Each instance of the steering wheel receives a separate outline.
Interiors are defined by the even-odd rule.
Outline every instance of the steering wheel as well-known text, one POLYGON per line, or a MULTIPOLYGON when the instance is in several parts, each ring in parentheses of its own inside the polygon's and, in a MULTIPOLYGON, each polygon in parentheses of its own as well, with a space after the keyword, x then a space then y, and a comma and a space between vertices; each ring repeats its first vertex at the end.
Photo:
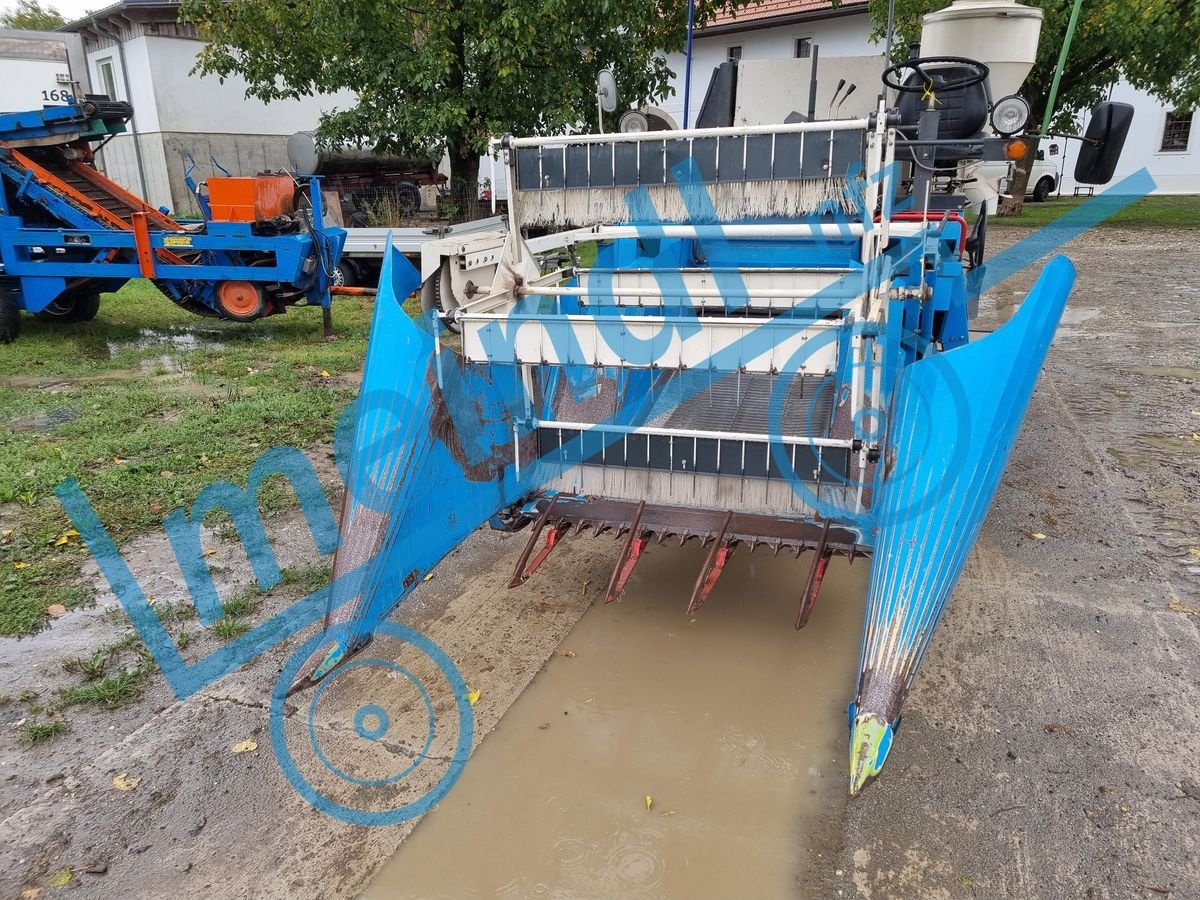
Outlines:
POLYGON ((966 57, 947 56, 911 58, 890 66, 884 70, 881 76, 884 85, 901 93, 926 93, 931 86, 941 91, 953 91, 965 89, 982 83, 987 80, 990 74, 990 68, 983 63, 966 57), (933 75, 940 75, 939 71, 927 72, 923 66, 955 65, 969 69, 968 74, 940 82, 934 80, 933 75), (914 71, 921 80, 919 84, 904 84, 899 77, 902 71, 914 71))

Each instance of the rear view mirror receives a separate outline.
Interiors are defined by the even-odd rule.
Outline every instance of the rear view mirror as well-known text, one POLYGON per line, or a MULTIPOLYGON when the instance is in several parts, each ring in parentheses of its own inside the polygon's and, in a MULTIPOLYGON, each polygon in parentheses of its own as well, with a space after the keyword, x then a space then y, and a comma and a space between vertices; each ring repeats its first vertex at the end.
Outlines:
POLYGON ((1104 102, 1097 105, 1093 111, 1076 164, 1074 179, 1081 184, 1106 184, 1112 179, 1132 123, 1135 108, 1130 104, 1115 102, 1104 102))

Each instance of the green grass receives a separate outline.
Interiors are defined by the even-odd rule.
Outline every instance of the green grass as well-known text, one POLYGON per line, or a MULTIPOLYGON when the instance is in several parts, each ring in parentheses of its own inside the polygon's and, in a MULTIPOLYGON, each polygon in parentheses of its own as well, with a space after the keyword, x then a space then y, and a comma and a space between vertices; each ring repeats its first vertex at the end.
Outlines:
POLYGON ((67 722, 60 720, 51 722, 39 723, 30 723, 25 726, 24 731, 25 739, 31 744, 36 745, 53 739, 69 729, 67 722))
MULTIPOLYGON (((303 308, 246 325, 194 317, 175 307, 147 282, 137 281, 104 298, 96 321, 74 325, 52 324, 23 315, 21 338, 0 352, 0 521, 14 533, 0 548, 0 635, 28 635, 47 625, 46 607, 57 602, 71 610, 91 603, 93 593, 77 579, 87 553, 76 536, 57 547, 53 543, 72 526, 52 490, 65 479, 75 477, 117 545, 157 527, 173 509, 189 506, 203 487, 222 478, 241 485, 256 457, 276 445, 303 448, 331 437, 337 418, 356 393, 351 379, 338 378, 362 368, 372 304, 365 298, 339 298, 334 308, 336 341, 322 342, 320 312, 303 308), (27 426, 48 415, 63 423, 42 432, 27 426)), ((259 502, 268 511, 296 503, 286 483, 276 477, 265 484, 259 502)))
POLYGON ((109 654, 102 650, 97 652, 88 658, 78 657, 68 657, 62 661, 62 667, 65 672, 79 675, 88 680, 94 680, 99 678, 103 675, 109 660, 109 654))
POLYGON ((239 618, 225 614, 213 624, 212 629, 217 636, 226 641, 231 640, 249 631, 251 627, 250 624, 239 618))
MULTIPOLYGON (((1152 196, 1140 199, 1124 210, 1103 223, 1099 227, 1117 227, 1135 229, 1163 229, 1200 228, 1200 196, 1152 196)), ((1053 198, 1044 203, 1025 202, 1021 215, 1016 217, 1004 217, 994 216, 989 219, 989 225, 1038 227, 1046 225, 1086 202, 1090 198, 1065 196, 1058 198, 1053 198)))
POLYGON ((222 609, 225 617, 239 618, 247 616, 254 611, 257 605, 257 597, 260 593, 257 587, 252 587, 222 603, 222 609))
POLYGON ((301 596, 306 596, 330 583, 333 569, 331 564, 321 564, 314 566, 300 569, 286 568, 282 570, 282 584, 290 588, 301 596))
POLYGON ((65 707, 76 705, 93 705, 108 709, 113 709, 130 704, 139 699, 146 686, 148 671, 145 667, 140 666, 102 680, 67 689, 62 695, 60 706, 65 707))

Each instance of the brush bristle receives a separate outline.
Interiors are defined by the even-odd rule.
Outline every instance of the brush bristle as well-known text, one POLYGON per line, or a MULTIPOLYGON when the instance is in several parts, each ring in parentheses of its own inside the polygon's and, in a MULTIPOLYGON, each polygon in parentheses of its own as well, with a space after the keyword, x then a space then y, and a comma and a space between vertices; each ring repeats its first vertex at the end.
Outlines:
MULTIPOLYGON (((733 222, 755 218, 793 218, 828 212, 853 213, 856 209, 856 187, 843 178, 716 183, 704 185, 704 195, 690 196, 687 187, 658 185, 635 189, 645 190, 662 223, 686 223, 733 222)), ((627 199, 633 188, 617 187, 584 189, 515 191, 516 212, 519 226, 562 227, 629 222, 632 218, 627 199)))

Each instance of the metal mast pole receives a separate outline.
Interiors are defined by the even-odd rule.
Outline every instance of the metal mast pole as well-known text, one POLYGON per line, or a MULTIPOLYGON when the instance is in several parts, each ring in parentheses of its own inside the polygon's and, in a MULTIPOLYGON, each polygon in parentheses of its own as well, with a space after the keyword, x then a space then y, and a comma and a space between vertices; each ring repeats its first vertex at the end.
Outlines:
POLYGON ((683 106, 683 129, 689 128, 690 109, 690 77, 692 64, 695 0, 689 0, 688 11, 687 38, 685 56, 685 72, 683 106))
POLYGON ((1043 137, 1048 133, 1054 112, 1061 80, 1069 51, 1077 25, 1082 4, 1082 0, 1075 0, 1067 31, 1058 60, 1040 133, 1043 137))

